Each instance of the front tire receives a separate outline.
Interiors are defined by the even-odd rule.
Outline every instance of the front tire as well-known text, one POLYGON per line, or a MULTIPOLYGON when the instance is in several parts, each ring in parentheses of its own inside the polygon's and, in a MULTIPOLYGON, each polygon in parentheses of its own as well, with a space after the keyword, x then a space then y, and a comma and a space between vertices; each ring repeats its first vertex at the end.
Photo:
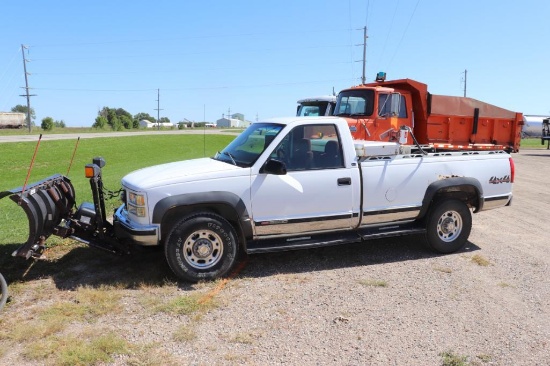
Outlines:
POLYGON ((426 227, 426 238, 427 242, 431 248, 440 253, 452 253, 462 248, 466 243, 471 231, 472 221, 471 211, 465 203, 455 199, 441 201, 434 206, 429 215, 426 227))
POLYGON ((181 279, 192 282, 203 280, 210 280, 227 275, 237 262, 238 245, 235 231, 231 224, 221 216, 210 213, 201 213, 191 215, 183 219, 172 228, 165 243, 165 255, 169 266, 176 276, 181 279))

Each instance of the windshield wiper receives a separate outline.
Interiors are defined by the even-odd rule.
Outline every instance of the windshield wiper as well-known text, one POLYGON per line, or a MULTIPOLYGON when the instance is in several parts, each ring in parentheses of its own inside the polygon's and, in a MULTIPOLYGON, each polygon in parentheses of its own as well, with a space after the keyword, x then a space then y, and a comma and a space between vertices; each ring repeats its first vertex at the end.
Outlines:
POLYGON ((231 154, 229 152, 225 151, 222 153, 230 157, 231 160, 234 165, 237 166, 237 164, 235 160, 231 154))

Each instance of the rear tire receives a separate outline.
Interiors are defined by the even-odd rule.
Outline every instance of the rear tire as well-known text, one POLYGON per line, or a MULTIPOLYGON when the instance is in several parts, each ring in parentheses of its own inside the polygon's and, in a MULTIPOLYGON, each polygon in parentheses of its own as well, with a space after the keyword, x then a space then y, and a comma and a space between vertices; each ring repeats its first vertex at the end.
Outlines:
POLYGON ((192 282, 203 280, 210 280, 227 275, 237 262, 238 245, 236 233, 231 224, 221 216, 210 213, 201 213, 191 215, 183 219, 172 228, 165 243, 165 255, 169 266, 176 276, 181 279, 192 282))
POLYGON ((440 253, 452 253, 462 248, 466 243, 471 231, 472 221, 471 211, 465 203, 459 200, 452 199, 441 201, 436 204, 430 212, 428 218, 426 228, 426 238, 427 242, 431 248, 440 253))

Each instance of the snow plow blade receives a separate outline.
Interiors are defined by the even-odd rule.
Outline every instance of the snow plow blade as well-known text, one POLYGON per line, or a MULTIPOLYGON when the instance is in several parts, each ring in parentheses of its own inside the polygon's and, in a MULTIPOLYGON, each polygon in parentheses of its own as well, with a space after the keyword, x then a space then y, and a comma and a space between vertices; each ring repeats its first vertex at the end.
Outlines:
POLYGON ((58 232, 58 226, 63 219, 67 219, 71 214, 75 203, 75 191, 70 179, 60 174, 56 174, 38 182, 34 183, 8 191, 0 192, 0 199, 9 196, 11 200, 21 206, 25 212, 29 223, 29 236, 27 241, 21 246, 13 252, 12 256, 17 257, 23 257, 27 259, 40 256, 45 248, 44 243, 49 236, 58 232))

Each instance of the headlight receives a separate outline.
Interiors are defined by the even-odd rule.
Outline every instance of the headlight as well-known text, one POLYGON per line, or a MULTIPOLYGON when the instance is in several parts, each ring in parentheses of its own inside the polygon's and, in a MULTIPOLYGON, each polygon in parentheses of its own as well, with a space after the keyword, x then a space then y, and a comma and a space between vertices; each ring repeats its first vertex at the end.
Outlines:
POLYGON ((145 204, 145 199, 144 195, 138 194, 131 192, 129 192, 128 197, 128 202, 131 204, 139 206, 144 206, 145 204))
POLYGON ((145 195, 141 194, 133 193, 135 192, 128 191, 127 198, 127 210, 129 213, 139 217, 143 217, 147 216, 145 195))
POLYGON ((133 214, 139 217, 145 217, 146 215, 146 208, 144 207, 139 207, 129 204, 128 205, 128 212, 131 214, 133 214))

